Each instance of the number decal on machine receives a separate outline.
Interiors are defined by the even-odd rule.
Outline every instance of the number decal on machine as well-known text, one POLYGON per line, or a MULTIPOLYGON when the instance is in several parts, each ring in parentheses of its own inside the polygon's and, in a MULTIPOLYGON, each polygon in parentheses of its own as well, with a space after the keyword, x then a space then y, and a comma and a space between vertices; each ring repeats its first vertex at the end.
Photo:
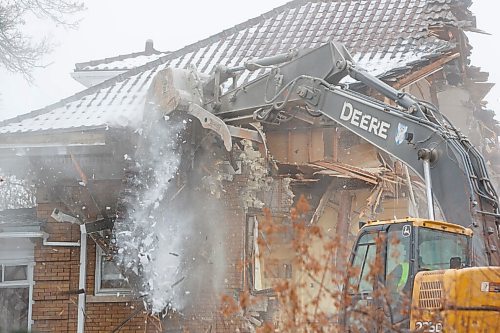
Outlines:
POLYGON ((442 323, 438 322, 439 323, 434 323, 430 321, 417 321, 415 324, 417 330, 420 332, 438 333, 443 331, 443 327, 442 323))

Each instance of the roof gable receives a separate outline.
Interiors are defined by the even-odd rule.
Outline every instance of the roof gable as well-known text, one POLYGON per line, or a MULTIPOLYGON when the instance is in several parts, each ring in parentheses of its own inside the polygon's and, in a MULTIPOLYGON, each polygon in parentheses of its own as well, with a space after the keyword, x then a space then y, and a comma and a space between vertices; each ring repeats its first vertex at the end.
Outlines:
MULTIPOLYGON (((312 48, 332 40, 342 42, 354 55, 355 61, 376 75, 386 75, 406 69, 413 64, 424 61, 452 48, 453 44, 429 34, 429 27, 441 24, 465 25, 451 14, 450 8, 467 0, 350 0, 313 1, 295 0, 220 33, 163 56, 156 60, 136 68, 43 109, 0 123, 0 133, 23 133, 36 131, 67 130, 132 126, 139 123, 147 90, 155 73, 168 66, 184 68, 191 65, 205 73, 210 73, 216 64, 235 66, 250 58, 267 56, 288 51, 293 48, 312 48)), ((253 79, 262 72, 244 72, 238 83, 253 79)))

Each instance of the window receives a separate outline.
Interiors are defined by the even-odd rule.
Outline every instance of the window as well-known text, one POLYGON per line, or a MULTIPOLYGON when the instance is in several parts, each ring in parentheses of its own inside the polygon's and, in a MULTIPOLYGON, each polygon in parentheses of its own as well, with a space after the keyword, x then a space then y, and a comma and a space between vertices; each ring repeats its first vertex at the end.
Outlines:
POLYGON ((126 278, 122 275, 115 262, 110 258, 97 246, 96 254, 97 252, 96 263, 95 286, 95 294, 107 295, 114 294, 125 294, 130 292, 130 287, 126 278))
POLYGON ((248 282, 252 285, 252 289, 256 291, 273 291, 277 282, 287 279, 291 279, 294 273, 292 263, 295 255, 293 251, 289 251, 289 246, 293 238, 293 229, 290 221, 282 216, 272 216, 272 221, 267 221, 267 218, 263 216, 247 215, 246 236, 246 259, 250 264, 250 268, 248 272, 248 282), (259 225, 264 225, 271 222, 275 228, 275 232, 266 234, 265 231, 260 229, 259 225))
POLYGON ((391 226, 388 233, 386 257, 386 270, 385 274, 386 278, 386 287, 392 290, 400 290, 407 286, 407 277, 409 276, 410 262, 410 253, 411 227, 409 224, 403 226, 403 228, 397 224, 391 226), (408 233, 404 233, 403 230, 409 230, 408 233))
POLYGON ((29 238, 19 237, 6 237, 0 239, 0 331, 7 329, 10 331, 29 331, 31 328, 33 289, 34 247, 33 243, 29 238))
POLYGON ((375 263, 376 253, 376 244, 375 239, 376 233, 368 233, 370 234, 365 234, 360 238, 356 247, 356 250, 353 262, 353 269, 355 270, 355 274, 349 278, 350 293, 365 293, 373 291, 373 281, 374 277, 372 273, 372 269, 375 263))
POLYGON ((398 223, 389 226, 386 249, 385 286, 389 301, 388 304, 390 319, 393 324, 399 323, 410 318, 408 318, 410 303, 409 295, 411 295, 412 287, 412 260, 413 256, 411 252, 411 240, 413 236, 413 226, 409 223, 398 223))
POLYGON ((28 266, 26 265, 2 265, 2 282, 17 281, 25 281, 27 280, 27 276, 28 266))
POLYGON ((419 270, 432 270, 447 269, 452 266, 451 262, 454 260, 459 260, 460 266, 464 267, 469 264, 468 251, 468 243, 467 236, 438 230, 425 228, 419 228, 419 270))
POLYGON ((13 262, 0 264, 0 329, 5 328, 12 330, 29 330, 31 326, 30 318, 31 316, 31 307, 30 296, 32 293, 32 277, 33 275, 32 264, 22 264, 13 262))

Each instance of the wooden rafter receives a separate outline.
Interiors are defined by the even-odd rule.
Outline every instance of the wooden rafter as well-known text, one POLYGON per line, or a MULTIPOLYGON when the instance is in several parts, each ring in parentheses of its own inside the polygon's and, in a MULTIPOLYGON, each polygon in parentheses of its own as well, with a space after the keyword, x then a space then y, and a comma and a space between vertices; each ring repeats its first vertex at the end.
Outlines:
POLYGON ((318 161, 311 164, 322 168, 338 172, 349 177, 359 179, 372 184, 375 185, 379 182, 379 177, 370 172, 364 170, 353 166, 341 163, 335 162, 330 162, 318 161))
POLYGON ((309 224, 313 224, 317 223, 319 219, 323 214, 325 208, 330 199, 333 195, 334 194, 336 189, 335 184, 333 180, 331 180, 329 185, 323 194, 314 213, 311 218, 309 224))

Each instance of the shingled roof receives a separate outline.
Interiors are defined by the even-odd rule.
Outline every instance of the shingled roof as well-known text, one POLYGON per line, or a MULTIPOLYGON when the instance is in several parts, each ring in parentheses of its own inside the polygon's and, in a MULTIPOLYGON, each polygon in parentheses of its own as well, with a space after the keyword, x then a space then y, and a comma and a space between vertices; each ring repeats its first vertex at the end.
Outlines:
MULTIPOLYGON (((216 64, 235 66, 250 58, 267 56, 287 51, 293 48, 312 48, 332 40, 343 42, 359 64, 380 77, 385 77, 404 74, 414 67, 427 63, 431 59, 444 54, 454 48, 453 42, 441 39, 430 33, 430 28, 450 25, 462 28, 473 27, 472 16, 467 9, 471 3, 467 0, 311 0, 295 0, 210 37, 163 56, 157 59, 44 108, 0 123, 0 134, 29 133, 43 133, 47 131, 63 131, 86 130, 111 127, 119 128, 133 125, 140 120, 147 90, 155 73, 168 66, 185 68, 192 64, 205 73, 211 72, 216 64)), ((239 83, 255 78, 259 72, 243 74, 239 83)))
POLYGON ((162 52, 154 49, 152 40, 147 40, 145 44, 145 49, 142 51, 101 59, 78 63, 75 64, 74 72, 101 71, 110 71, 108 70, 116 71, 129 70, 160 58, 170 53, 171 52, 162 52))

